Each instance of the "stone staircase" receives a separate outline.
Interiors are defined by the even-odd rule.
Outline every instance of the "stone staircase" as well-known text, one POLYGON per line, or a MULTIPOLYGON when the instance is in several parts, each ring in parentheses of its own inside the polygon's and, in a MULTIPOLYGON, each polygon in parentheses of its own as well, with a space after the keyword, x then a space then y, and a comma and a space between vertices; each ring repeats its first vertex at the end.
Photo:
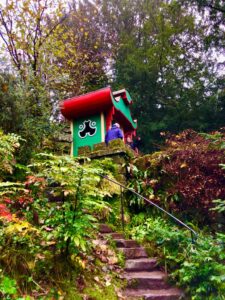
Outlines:
POLYGON ((124 272, 122 278, 127 281, 127 286, 123 293, 123 299, 169 300, 173 300, 184 299, 182 291, 177 288, 171 287, 167 282, 167 277, 165 273, 159 270, 156 258, 148 258, 147 254, 144 248, 137 244, 137 242, 133 240, 128 240, 124 239, 124 235, 120 233, 113 232, 109 226, 105 224, 100 224, 100 230, 101 238, 105 240, 109 239, 109 238, 113 239, 119 251, 123 251, 125 258, 125 263, 124 272))

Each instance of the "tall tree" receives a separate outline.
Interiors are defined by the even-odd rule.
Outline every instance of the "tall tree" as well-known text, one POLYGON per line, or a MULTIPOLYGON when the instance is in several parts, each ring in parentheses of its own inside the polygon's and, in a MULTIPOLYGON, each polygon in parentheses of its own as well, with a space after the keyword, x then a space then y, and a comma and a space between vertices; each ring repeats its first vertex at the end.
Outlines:
POLYGON ((94 89, 106 84, 105 68, 110 54, 106 41, 109 37, 99 20, 97 7, 90 1, 82 2, 73 0, 65 6, 63 0, 9 0, 0 5, 0 36, 4 45, 3 53, 11 59, 14 75, 6 73, 2 75, 2 83, 8 90, 0 90, 1 103, 0 108, 0 114, 5 122, 0 121, 0 125, 8 132, 19 132, 28 142, 31 150, 41 144, 44 137, 49 135, 52 125, 52 119, 58 116, 58 103, 61 99, 94 89))
POLYGON ((216 88, 216 81, 215 62, 212 57, 208 57, 203 43, 204 29, 198 24, 190 6, 188 11, 179 1, 126 1, 106 0, 102 2, 104 14, 109 19, 108 24, 116 29, 119 47, 114 65, 114 86, 125 86, 130 90, 136 101, 134 105, 134 112, 138 120, 140 134, 142 135, 145 143, 145 150, 149 150, 158 143, 161 131, 177 131, 189 127, 200 130, 204 130, 216 126, 215 119, 220 108, 218 104, 218 95, 214 95, 216 88))
POLYGON ((213 46, 213 50, 217 49, 217 53, 220 49, 224 55, 225 37, 225 2, 222 0, 191 0, 189 1, 185 0, 181 0, 189 9, 191 5, 196 11, 198 8, 198 17, 201 21, 202 28, 204 31, 204 40, 206 48, 209 49, 213 46))
MULTIPOLYGON (((47 122, 45 126, 49 126, 52 107, 47 78, 47 74, 49 70, 48 57, 46 50, 53 36, 67 16, 64 12, 64 8, 61 0, 39 0, 35 1, 29 0, 10 0, 0 5, 0 37, 3 43, 5 52, 11 60, 12 65, 18 76, 17 83, 24 85, 23 90, 27 92, 28 97, 24 96, 20 105, 27 108, 26 115, 24 122, 30 120, 30 124, 34 125, 29 129, 35 132, 37 127, 33 122, 34 117, 38 121, 43 122, 47 122)), ((15 100, 21 97, 19 95, 15 95, 15 100)))
POLYGON ((113 38, 110 34, 110 31, 105 30, 104 25, 101 21, 99 9, 93 1, 78 2, 74 0, 69 3, 69 15, 67 19, 63 24, 62 31, 60 35, 61 45, 57 50, 52 50, 55 56, 54 61, 55 72, 61 76, 55 81, 55 88, 67 94, 76 95, 101 87, 107 84, 106 70, 108 61, 112 55, 108 45, 113 43, 113 38))
POLYGON ((67 15, 63 13, 63 6, 61 0, 39 0, 35 1, 29 0, 8 0, 5 5, 1 4, 0 7, 0 36, 5 46, 6 50, 10 56, 14 65, 24 80, 25 80, 28 75, 29 70, 33 72, 34 76, 42 76, 42 63, 46 56, 45 49, 45 45, 48 41, 49 37, 53 34, 59 25, 63 22, 67 15))
POLYGON ((112 45, 112 39, 109 34, 104 30, 104 26, 100 22, 98 10, 97 6, 90 1, 83 2, 72 0, 65 6, 63 0, 8 0, 6 4, 0 6, 0 36, 4 42, 5 48, 11 58, 13 64, 18 71, 24 81, 31 82, 31 77, 35 92, 36 90, 38 107, 42 106, 41 100, 38 96, 38 89, 45 89, 47 93, 46 96, 50 102, 54 104, 53 100, 59 97, 66 97, 79 94, 86 91, 106 84, 105 68, 107 65, 107 60, 111 54, 106 43, 110 39, 112 45), (51 92, 51 96, 47 94, 51 92))

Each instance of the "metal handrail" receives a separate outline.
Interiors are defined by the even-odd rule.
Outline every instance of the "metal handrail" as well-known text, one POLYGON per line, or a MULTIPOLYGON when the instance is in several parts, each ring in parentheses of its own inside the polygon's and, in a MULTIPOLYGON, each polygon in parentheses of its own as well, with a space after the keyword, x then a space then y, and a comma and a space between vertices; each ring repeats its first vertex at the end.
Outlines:
POLYGON ((193 229, 186 224, 170 213, 165 210, 161 207, 145 197, 140 194, 134 190, 125 186, 122 184, 110 178, 106 175, 103 175, 99 174, 100 177, 107 179, 107 180, 112 182, 116 184, 122 188, 127 190, 131 192, 141 198, 145 201, 163 212, 173 219, 178 223, 190 231, 191 233, 192 242, 197 239, 198 235, 193 229), (195 235, 195 239, 194 237, 195 235))

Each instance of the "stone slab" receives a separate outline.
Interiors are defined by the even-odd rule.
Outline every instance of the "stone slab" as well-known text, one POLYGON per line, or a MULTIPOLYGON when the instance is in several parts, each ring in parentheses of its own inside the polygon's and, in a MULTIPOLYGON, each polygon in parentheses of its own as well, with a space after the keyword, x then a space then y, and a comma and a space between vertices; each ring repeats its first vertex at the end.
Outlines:
POLYGON ((127 289, 124 293, 124 295, 130 299, 132 298, 135 299, 139 297, 141 297, 146 300, 176 300, 181 299, 183 298, 183 294, 179 289, 175 288, 170 288, 170 289, 150 290, 143 290, 127 289))
POLYGON ((132 259, 126 260, 125 267, 125 271, 147 271, 145 270, 149 271, 155 269, 156 265, 157 267, 157 262, 156 258, 140 258, 138 259, 132 259))
POLYGON ((106 233, 102 234, 104 238, 108 238, 117 239, 115 240, 120 239, 124 239, 124 237, 123 233, 117 233, 114 232, 110 233, 106 233))
POLYGON ((153 271, 149 272, 145 271, 146 272, 131 272, 125 273, 123 274, 123 278, 127 280, 127 287, 129 287, 135 289, 153 289, 151 290, 160 289, 168 289, 169 285, 167 284, 166 279, 167 278, 166 274, 160 271, 153 271))
POLYGON ((102 233, 111 233, 114 231, 106 224, 100 224, 99 227, 99 232, 102 233))
POLYGON ((118 239, 116 240, 115 241, 117 248, 129 248, 140 247, 137 242, 133 240, 118 239))
POLYGON ((123 252, 125 256, 126 259, 143 258, 147 258, 148 256, 144 248, 142 247, 136 247, 134 248, 119 248, 119 250, 123 252))

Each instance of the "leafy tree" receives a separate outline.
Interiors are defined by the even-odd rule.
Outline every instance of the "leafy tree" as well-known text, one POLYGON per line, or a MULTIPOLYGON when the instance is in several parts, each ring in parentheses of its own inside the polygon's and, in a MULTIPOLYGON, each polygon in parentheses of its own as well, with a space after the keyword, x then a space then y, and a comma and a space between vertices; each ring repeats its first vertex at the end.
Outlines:
POLYGON ((41 146, 44 137, 52 131, 52 126, 50 120, 51 115, 54 104, 54 99, 50 96, 50 92, 48 80, 49 64, 48 56, 46 52, 47 46, 51 41, 50 39, 68 15, 63 14, 63 6, 61 1, 49 0, 28 1, 14 0, 10 0, 5 3, 0 5, 0 37, 4 45, 3 50, 10 57, 12 65, 11 72, 6 72, 2 73, 1 78, 2 88, 0 92, 1 102, 0 112, 2 117, 1 122, 2 127, 8 132, 19 132, 22 137, 26 140, 26 145, 20 149, 23 159, 28 160, 34 148, 41 146))
POLYGON ((45 85, 45 88, 56 90, 62 90, 68 93, 79 94, 85 90, 85 85, 98 87, 105 79, 105 74, 104 69, 107 58, 111 55, 107 46, 108 33, 104 31, 98 15, 98 8, 90 1, 83 2, 71 1, 66 8, 61 0, 45 0, 33 1, 9 0, 5 6, 1 5, 1 11, 0 16, 1 26, 0 35, 11 58, 14 65, 20 73, 24 80, 30 77, 34 76, 34 88, 38 88, 39 84, 45 85))
POLYGON ((53 48, 54 58, 54 72, 60 76, 53 78, 53 88, 60 91, 65 95, 76 95, 95 89, 103 87, 107 84, 106 69, 109 60, 112 55, 108 45, 113 43, 113 37, 110 36, 110 32, 106 31, 102 22, 98 7, 91 1, 80 2, 74 1, 69 2, 69 15, 61 28, 60 41, 60 45, 56 51, 53 48))
POLYGON ((2 112, 2 125, 7 132, 19 132, 27 141, 27 149, 41 146, 43 140, 55 127, 51 120, 58 121, 59 111, 58 103, 60 99, 79 94, 106 85, 105 69, 110 53, 106 42, 109 37, 106 31, 102 30, 102 25, 98 17, 98 10, 91 2, 81 3, 73 0, 66 8, 61 0, 49 0, 31 1, 11 0, 0 6, 0 36, 4 45, 4 51, 9 55, 16 74, 12 75, 7 72, 1 75, 2 89, 0 95, 2 99, 0 111, 2 112))
POLYGON ((222 109, 218 100, 220 91, 218 91, 217 81, 218 75, 215 71, 215 60, 211 57, 204 58, 205 53, 203 41, 204 32, 200 25, 197 25, 195 17, 190 10, 188 11, 177 1, 168 2, 164 1, 134 1, 130 2, 125 0, 121 2, 104 0, 102 5, 104 13, 107 17, 109 26, 114 27, 117 35, 118 49, 113 66, 113 83, 115 87, 128 87, 135 101, 134 106, 134 113, 139 123, 139 132, 143 137, 146 151, 152 149, 159 140, 159 133, 165 130, 178 131, 188 127, 204 130, 217 126, 217 115, 222 109))
POLYGON ((26 162, 31 156, 31 155, 35 148, 36 152, 43 144, 44 139, 51 136, 59 127, 52 122, 50 118, 51 107, 48 99, 46 90, 41 86, 39 86, 34 89, 31 77, 29 81, 23 82, 20 78, 16 77, 6 72, 0 75, 0 97, 1 101, 0 110, 0 127, 7 133, 14 133, 19 134, 22 138, 21 147, 19 151, 19 156, 22 162, 26 162), (37 105, 36 101, 37 93, 40 104, 37 105))
POLYGON ((224 44, 225 31, 223 26, 225 18, 225 6, 224 1, 220 0, 193 0, 189 1, 183 0, 181 1, 188 7, 192 6, 198 9, 199 18, 203 28, 205 37, 204 38, 205 45, 207 49, 212 48, 217 48, 217 52, 220 48, 221 53, 223 52, 224 44))
POLYGON ((25 80, 29 74, 29 70, 33 71, 35 77, 38 75, 44 75, 43 72, 42 64, 45 59, 45 45, 48 41, 49 38, 66 17, 66 15, 62 15, 63 9, 62 2, 55 0, 40 0, 36 1, 28 0, 24 1, 18 0, 10 0, 4 5, 1 4, 0 9, 0 19, 1 23, 0 32, 0 36, 5 46, 7 51, 11 58, 14 65, 20 73, 23 79, 25 80))

